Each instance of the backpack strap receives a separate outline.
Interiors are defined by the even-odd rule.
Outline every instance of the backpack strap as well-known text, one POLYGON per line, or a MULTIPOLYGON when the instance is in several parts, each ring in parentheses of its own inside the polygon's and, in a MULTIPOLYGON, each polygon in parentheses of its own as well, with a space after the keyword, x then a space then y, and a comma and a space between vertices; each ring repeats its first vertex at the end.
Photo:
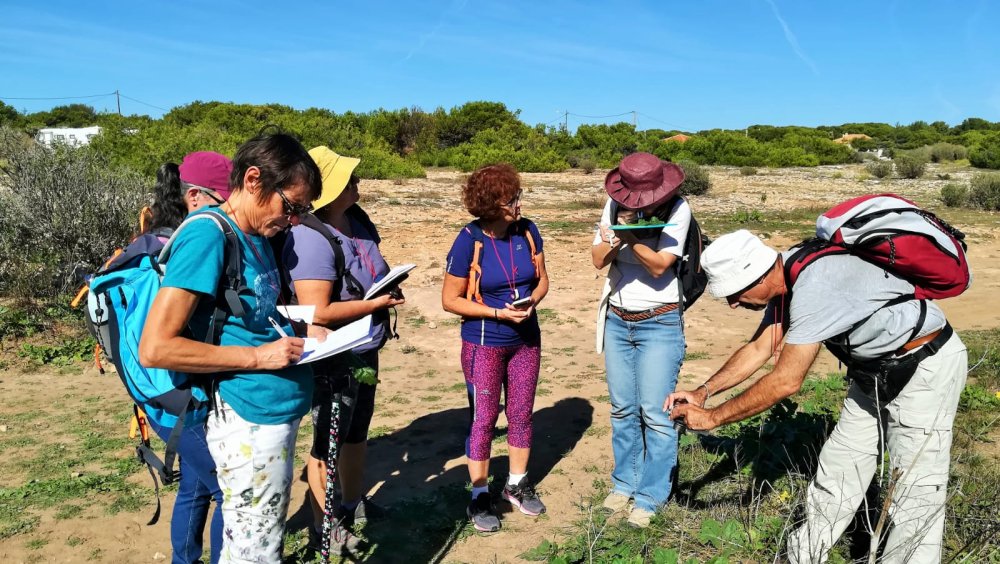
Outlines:
POLYGON ((485 236, 477 220, 466 225, 464 230, 472 236, 473 242, 473 255, 471 261, 466 294, 466 298, 477 303, 484 304, 480 289, 480 284, 482 277, 482 268, 484 241, 485 236))
POLYGON ((334 284, 333 294, 339 295, 341 289, 346 287, 349 294, 357 298, 363 297, 365 292, 359 281, 346 269, 346 265, 341 238, 333 234, 320 219, 311 213, 300 216, 300 223, 322 235, 329 243, 334 255, 334 267, 337 278, 334 284))
POLYGON ((353 204, 344 212, 348 217, 355 220, 360 224, 371 234, 376 245, 381 244, 381 239, 374 223, 367 212, 357 204, 353 204))
POLYGON ((540 262, 540 257, 532 234, 527 219, 522 218, 517 221, 517 229, 527 241, 531 255, 531 260, 535 271, 534 278, 538 279, 541 271, 540 262))

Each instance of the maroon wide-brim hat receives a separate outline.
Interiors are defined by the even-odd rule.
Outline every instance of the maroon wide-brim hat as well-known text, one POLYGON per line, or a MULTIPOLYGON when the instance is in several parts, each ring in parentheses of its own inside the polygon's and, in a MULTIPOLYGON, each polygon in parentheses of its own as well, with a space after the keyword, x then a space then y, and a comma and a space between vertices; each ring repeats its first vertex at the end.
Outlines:
POLYGON ((610 197, 621 205, 629 209, 638 209, 663 203, 675 196, 684 180, 684 172, 678 165, 664 161, 649 153, 640 152, 626 156, 617 167, 608 173, 605 180, 605 188, 610 197))

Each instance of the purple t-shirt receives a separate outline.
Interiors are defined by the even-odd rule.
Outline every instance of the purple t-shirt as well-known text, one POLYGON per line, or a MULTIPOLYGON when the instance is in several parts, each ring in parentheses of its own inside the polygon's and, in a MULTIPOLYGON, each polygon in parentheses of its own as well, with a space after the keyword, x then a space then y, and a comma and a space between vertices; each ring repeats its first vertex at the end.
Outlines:
MULTIPOLYGON (((334 253, 329 241, 320 233, 304 225, 297 225, 290 230, 283 252, 283 261, 293 282, 300 280, 322 280, 336 283, 337 277, 334 266, 334 253)), ((323 224, 334 235, 340 239, 345 263, 345 271, 351 273, 365 291, 390 270, 376 243, 377 233, 371 233, 360 223, 350 217, 351 227, 354 237, 347 236, 329 224, 323 224)), ((386 322, 373 324, 372 342, 354 349, 357 354, 376 349, 384 339, 386 322)), ((332 301, 349 301, 361 298, 350 295, 346 282, 340 285, 339 295, 330 297, 332 301)))
MULTIPOLYGON (((536 284, 535 268, 532 260, 530 247, 523 233, 509 233, 505 238, 495 239, 484 235, 482 254, 482 279, 480 283, 480 292, 486 306, 503 309, 505 304, 514 302, 512 283, 519 298, 529 296, 536 284)), ((508 346, 526 343, 534 344, 540 342, 540 331, 536 313, 520 324, 476 318, 463 319, 461 334, 463 340, 472 343, 493 346, 508 346)), ((474 239, 470 230, 466 227, 460 231, 447 257, 446 273, 461 278, 468 278, 474 251, 474 239)), ((528 220, 522 220, 531 234, 538 253, 542 253, 542 239, 536 225, 528 220)))

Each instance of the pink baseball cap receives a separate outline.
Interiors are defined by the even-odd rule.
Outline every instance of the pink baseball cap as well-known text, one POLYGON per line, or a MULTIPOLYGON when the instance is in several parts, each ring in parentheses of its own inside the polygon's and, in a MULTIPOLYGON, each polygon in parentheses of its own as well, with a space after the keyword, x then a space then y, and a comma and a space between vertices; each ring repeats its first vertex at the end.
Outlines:
POLYGON ((179 167, 180 179, 186 183, 213 190, 219 194, 223 199, 228 200, 231 193, 229 186, 229 180, 233 167, 232 161, 224 155, 215 152, 205 151, 199 151, 186 155, 179 167))

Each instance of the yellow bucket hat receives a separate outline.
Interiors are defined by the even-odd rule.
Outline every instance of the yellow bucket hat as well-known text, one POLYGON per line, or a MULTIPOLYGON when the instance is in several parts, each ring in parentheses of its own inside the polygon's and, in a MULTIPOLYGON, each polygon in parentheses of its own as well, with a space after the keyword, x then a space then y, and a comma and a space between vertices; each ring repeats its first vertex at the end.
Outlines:
POLYGON ((322 191, 320 197, 313 202, 314 209, 319 209, 335 200, 345 189, 354 170, 360 162, 360 158, 341 156, 326 146, 318 146, 308 151, 320 170, 322 181, 322 191))

